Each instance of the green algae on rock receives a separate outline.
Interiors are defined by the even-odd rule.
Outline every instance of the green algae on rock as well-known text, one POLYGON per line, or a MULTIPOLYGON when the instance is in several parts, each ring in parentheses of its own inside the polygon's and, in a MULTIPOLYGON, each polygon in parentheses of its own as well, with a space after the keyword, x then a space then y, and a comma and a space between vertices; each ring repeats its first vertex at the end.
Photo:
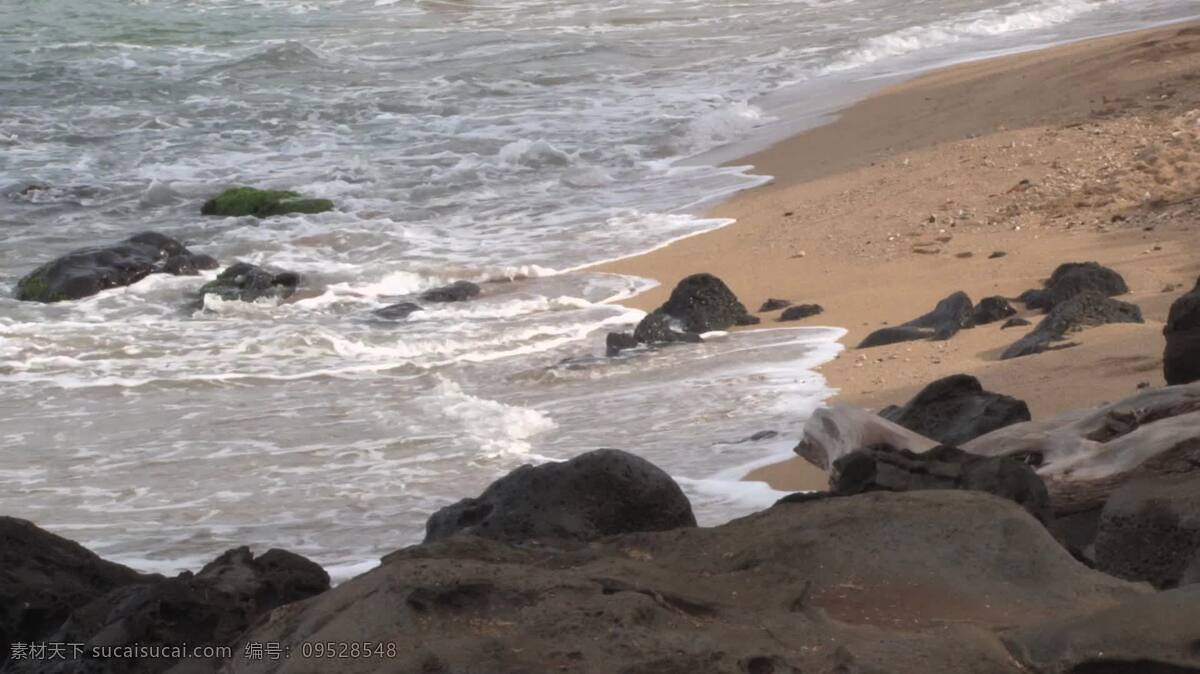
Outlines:
POLYGON ((230 216, 244 216, 249 215, 261 218, 294 213, 316 214, 332 210, 335 205, 328 199, 305 198, 296 192, 281 190, 264 190, 248 187, 235 187, 226 190, 203 204, 200 214, 207 215, 230 216))

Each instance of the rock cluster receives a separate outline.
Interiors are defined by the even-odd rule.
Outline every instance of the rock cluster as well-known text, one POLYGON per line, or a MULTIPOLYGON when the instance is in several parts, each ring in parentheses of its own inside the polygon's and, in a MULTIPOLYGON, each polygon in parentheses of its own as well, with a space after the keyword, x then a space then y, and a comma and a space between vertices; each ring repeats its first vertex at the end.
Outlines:
POLYGON ((677 342, 699 342, 701 333, 760 323, 760 319, 750 314, 729 288, 717 277, 705 272, 686 277, 677 284, 667 301, 640 321, 631 336, 612 332, 607 339, 607 349, 610 356, 636 344, 665 344, 677 342))

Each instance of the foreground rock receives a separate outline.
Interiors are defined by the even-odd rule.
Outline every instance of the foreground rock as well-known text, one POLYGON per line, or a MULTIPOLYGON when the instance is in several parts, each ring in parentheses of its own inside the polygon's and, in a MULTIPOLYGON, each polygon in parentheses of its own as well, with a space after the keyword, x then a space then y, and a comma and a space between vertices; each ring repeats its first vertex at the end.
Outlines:
POLYGON ((850 495, 878 491, 900 492, 937 489, 959 489, 985 492, 1017 502, 1039 521, 1045 521, 1049 515, 1049 496, 1044 484, 1029 466, 1007 457, 979 457, 950 446, 939 446, 920 453, 897 449, 886 444, 856 450, 836 460, 830 474, 830 492, 840 495, 850 495))
POLYGON ((795 453, 810 463, 823 470, 829 470, 837 459, 861 448, 882 445, 918 452, 926 451, 939 443, 863 409, 841 405, 817 409, 805 424, 802 438, 794 449, 795 453))
POLYGON ((612 356, 625 349, 632 348, 629 344, 667 344, 681 342, 699 342, 701 333, 717 330, 723 330, 736 325, 751 325, 759 323, 760 319, 750 314, 733 293, 720 279, 710 274, 702 273, 686 277, 677 284, 667 302, 643 318, 632 333, 610 333, 607 340, 608 355, 612 356))
POLYGON ((421 294, 420 298, 425 301, 442 303, 467 301, 480 295, 481 289, 479 285, 468 281, 460 280, 447 285, 428 290, 421 294))
POLYGON ((800 320, 823 313, 823 306, 816 304, 804 304, 789 307, 784 310, 779 317, 777 321, 784 322, 800 320))
POLYGON ((1068 263, 1060 265, 1046 282, 1044 289, 1027 291, 1020 296, 1028 308, 1049 311, 1060 304, 1084 292, 1094 292, 1107 297, 1121 295, 1129 292, 1129 288, 1120 273, 1094 262, 1068 263))
POLYGON ((202 286, 199 291, 200 297, 211 294, 227 301, 253 302, 259 299, 285 299, 293 294, 300 283, 300 276, 292 272, 277 272, 239 261, 221 272, 216 279, 202 286))
POLYGON ((975 326, 996 322, 1013 316, 1018 312, 1010 304, 1006 298, 999 296, 991 296, 983 299, 973 308, 972 321, 975 326))
MULTIPOLYGON (((475 537, 460 537, 405 549, 386 557, 381 567, 306 602, 275 612, 242 642, 279 642, 296 653, 307 644, 354 641, 384 644, 379 653, 337 661, 337 672, 570 672, 580 674, 722 674, 819 672, 1012 674, 1035 671, 1009 650, 1035 658, 1038 626, 1140 600, 1145 589, 1088 569, 1071 558, 1028 513, 1012 502, 972 491, 924 491, 871 494, 786 504, 716 527, 626 534, 583 545, 517 546, 475 537)), ((1169 634, 1182 635, 1194 608, 1163 603, 1157 621, 1178 620, 1176 629, 1144 644, 1122 640, 1122 657, 1158 659, 1169 634)), ((312 672, 312 662, 297 658, 254 661, 236 657, 228 665, 229 673, 312 672)), ((1105 634, 1101 627, 1083 623, 1070 637, 1082 641, 1105 634)), ((1095 651, 1079 651, 1054 660, 1069 669, 1095 651)))
POLYGON ((151 581, 157 577, 142 575, 127 567, 104 560, 78 544, 43 530, 25 520, 0 516, 0 654, 0 666, 8 659, 10 646, 15 643, 27 643, 43 638, 58 628, 74 610, 83 606, 119 587, 151 581))
POLYGON ((142 232, 113 245, 79 249, 40 266, 19 280, 14 291, 15 299, 48 303, 85 298, 107 289, 131 285, 153 273, 167 273, 177 275, 194 275, 200 270, 214 269, 219 265, 213 257, 191 252, 180 241, 156 232, 142 232))
POLYGON ((931 312, 898 326, 886 327, 871 333, 856 348, 868 348, 907 341, 924 340, 947 340, 962 329, 971 327, 974 308, 969 296, 960 291, 940 301, 931 312))
POLYGON ((523 466, 490 485, 479 497, 465 499, 438 511, 427 521, 425 542, 431 542, 462 533, 511 542, 535 540, 564 540, 585 541, 620 533, 666 530, 697 525, 690 503, 679 487, 665 472, 641 458, 620 450, 602 449, 580 455, 566 462, 523 466))
POLYGON ((1172 304, 1164 331, 1166 342, 1163 368, 1167 384, 1183 384, 1200 380, 1200 278, 1195 287, 1172 304))
POLYGON ((1098 292, 1089 290, 1077 294, 1053 307, 1050 311, 1034 329, 1004 351, 1001 358, 1008 359, 1031 355, 1053 348, 1069 334, 1085 328, 1114 323, 1144 323, 1141 310, 1135 305, 1112 299, 1098 292))
POLYGON ((246 547, 225 552, 195 575, 184 573, 175 578, 122 586, 74 611, 62 627, 44 639, 49 642, 84 644, 84 656, 78 660, 63 662, 30 660, 13 662, 5 671, 25 673, 112 672, 217 672, 221 659, 180 659, 176 657, 143 657, 93 658, 93 647, 128 648, 229 645, 265 614, 285 604, 306 599, 329 589, 329 577, 320 566, 296 554, 273 549, 255 558, 246 547))
POLYGON ((1173 475, 1131 481, 1115 491, 1103 507, 1095 542, 1095 560, 1098 569, 1125 579, 1147 581, 1162 589, 1180 585, 1194 563, 1200 559, 1200 473, 1180 476, 1173 475))
POLYGON ((279 190, 265 190, 248 187, 233 187, 202 204, 201 215, 230 216, 252 216, 260 218, 297 213, 312 214, 326 212, 334 209, 334 204, 326 199, 305 198, 296 192, 279 190))
POLYGON ((908 429, 944 444, 957 446, 1002 427, 1030 420, 1031 416, 1026 403, 1008 396, 985 391, 979 381, 973 376, 962 374, 947 377, 929 384, 905 405, 885 407, 878 415, 908 429))

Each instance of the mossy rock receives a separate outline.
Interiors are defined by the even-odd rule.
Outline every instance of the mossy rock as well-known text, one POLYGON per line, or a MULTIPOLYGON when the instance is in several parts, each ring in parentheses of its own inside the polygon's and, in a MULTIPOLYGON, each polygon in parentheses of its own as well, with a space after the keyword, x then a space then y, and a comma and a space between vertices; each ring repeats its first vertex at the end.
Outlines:
POLYGON ((20 301, 33 301, 47 303, 62 301, 72 299, 59 290, 52 289, 46 277, 45 266, 18 281, 14 295, 20 301))
POLYGON ((324 199, 305 198, 296 192, 280 190, 263 190, 247 187, 235 187, 226 190, 216 197, 205 202, 201 210, 202 215, 235 216, 252 216, 263 218, 278 215, 297 213, 315 214, 332 210, 335 206, 330 200, 324 199))

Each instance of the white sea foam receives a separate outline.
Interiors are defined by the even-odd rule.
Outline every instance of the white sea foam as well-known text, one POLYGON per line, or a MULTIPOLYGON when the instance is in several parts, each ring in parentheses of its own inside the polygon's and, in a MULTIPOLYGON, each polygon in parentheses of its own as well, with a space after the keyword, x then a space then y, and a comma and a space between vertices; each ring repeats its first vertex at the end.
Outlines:
POLYGON ((458 384, 439 376, 437 385, 426 403, 430 413, 441 415, 460 424, 462 429, 478 447, 481 458, 492 459, 526 455, 532 450, 531 440, 538 435, 554 429, 556 425, 552 419, 537 410, 506 404, 493 400, 482 399, 464 392, 458 384))

